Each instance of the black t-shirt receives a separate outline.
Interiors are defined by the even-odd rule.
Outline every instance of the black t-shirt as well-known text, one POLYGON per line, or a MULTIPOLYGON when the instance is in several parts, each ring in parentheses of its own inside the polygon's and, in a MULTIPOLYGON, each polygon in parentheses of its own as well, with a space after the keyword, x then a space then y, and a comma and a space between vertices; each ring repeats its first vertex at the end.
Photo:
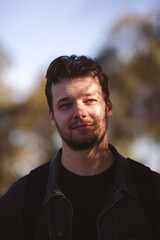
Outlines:
POLYGON ((92 176, 81 176, 73 173, 69 171, 61 165, 60 176, 60 186, 63 192, 70 200, 73 206, 73 213, 72 232, 73 240, 98 240, 97 229, 96 225, 97 223, 97 218, 99 214, 110 188, 113 184, 115 177, 115 172, 116 166, 115 168, 116 162, 110 168, 103 172, 99 174, 92 176))

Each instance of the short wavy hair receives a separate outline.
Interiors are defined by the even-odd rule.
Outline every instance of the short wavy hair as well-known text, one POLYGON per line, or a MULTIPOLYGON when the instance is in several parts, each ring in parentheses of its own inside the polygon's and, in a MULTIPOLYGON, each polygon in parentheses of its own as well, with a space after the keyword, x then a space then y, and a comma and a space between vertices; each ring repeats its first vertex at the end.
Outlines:
POLYGON ((52 61, 49 66, 46 75, 46 82, 45 93, 47 100, 49 108, 52 110, 52 94, 51 90, 52 84, 56 85, 63 78, 69 79, 74 78, 80 77, 87 76, 97 77, 102 88, 102 91, 104 95, 105 101, 107 103, 109 97, 108 78, 106 74, 103 71, 97 60, 81 55, 83 56, 70 55, 72 56, 61 56, 52 61))

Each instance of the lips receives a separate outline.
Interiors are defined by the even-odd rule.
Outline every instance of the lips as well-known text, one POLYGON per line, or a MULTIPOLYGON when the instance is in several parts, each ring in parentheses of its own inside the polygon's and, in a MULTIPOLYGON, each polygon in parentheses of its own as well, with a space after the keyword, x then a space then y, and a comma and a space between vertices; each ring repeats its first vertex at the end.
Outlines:
POLYGON ((79 125, 75 125, 75 126, 71 128, 74 129, 87 129, 93 126, 90 124, 77 124, 79 125))
POLYGON ((82 123, 77 122, 79 123, 75 122, 77 123, 72 123, 70 127, 72 129, 87 129, 92 127, 94 125, 92 123, 88 122, 80 122, 82 123))

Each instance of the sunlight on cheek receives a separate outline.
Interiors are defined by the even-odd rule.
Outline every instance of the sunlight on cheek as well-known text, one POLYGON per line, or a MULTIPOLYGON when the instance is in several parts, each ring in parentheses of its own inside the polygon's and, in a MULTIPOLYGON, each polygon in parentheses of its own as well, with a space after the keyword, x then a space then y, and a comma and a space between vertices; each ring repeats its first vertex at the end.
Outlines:
POLYGON ((94 116, 98 119, 98 118, 101 119, 104 114, 105 117, 106 112, 105 111, 105 107, 103 108, 98 106, 98 107, 95 108, 93 112, 94 116))

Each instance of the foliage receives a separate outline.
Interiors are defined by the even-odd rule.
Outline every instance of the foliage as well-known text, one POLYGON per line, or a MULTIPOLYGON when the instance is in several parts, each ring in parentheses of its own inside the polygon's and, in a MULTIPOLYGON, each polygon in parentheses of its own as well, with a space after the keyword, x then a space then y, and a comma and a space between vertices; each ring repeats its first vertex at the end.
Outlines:
POLYGON ((0 140, 1 152, 0 165, 1 163, 0 172, 0 195, 4 193, 13 182, 20 177, 28 173, 30 170, 43 163, 50 160, 57 150, 57 147, 53 140, 54 140, 54 129, 51 127, 48 116, 48 112, 46 100, 44 94, 44 88, 45 80, 42 78, 41 82, 37 88, 26 102, 19 104, 12 104, 4 107, 0 109, 0 140))
POLYGON ((117 144, 121 147, 128 147, 131 141, 141 136, 146 135, 158 141, 160 141, 159 131, 160 133, 160 113, 159 109, 160 95, 160 86, 159 82, 160 70, 160 32, 158 16, 153 19, 144 19, 136 15, 132 15, 124 18, 118 21, 118 22, 113 28, 108 43, 100 53, 98 58, 106 72, 109 76, 110 80, 111 97, 115 111, 111 120, 110 121, 110 141, 117 144))

